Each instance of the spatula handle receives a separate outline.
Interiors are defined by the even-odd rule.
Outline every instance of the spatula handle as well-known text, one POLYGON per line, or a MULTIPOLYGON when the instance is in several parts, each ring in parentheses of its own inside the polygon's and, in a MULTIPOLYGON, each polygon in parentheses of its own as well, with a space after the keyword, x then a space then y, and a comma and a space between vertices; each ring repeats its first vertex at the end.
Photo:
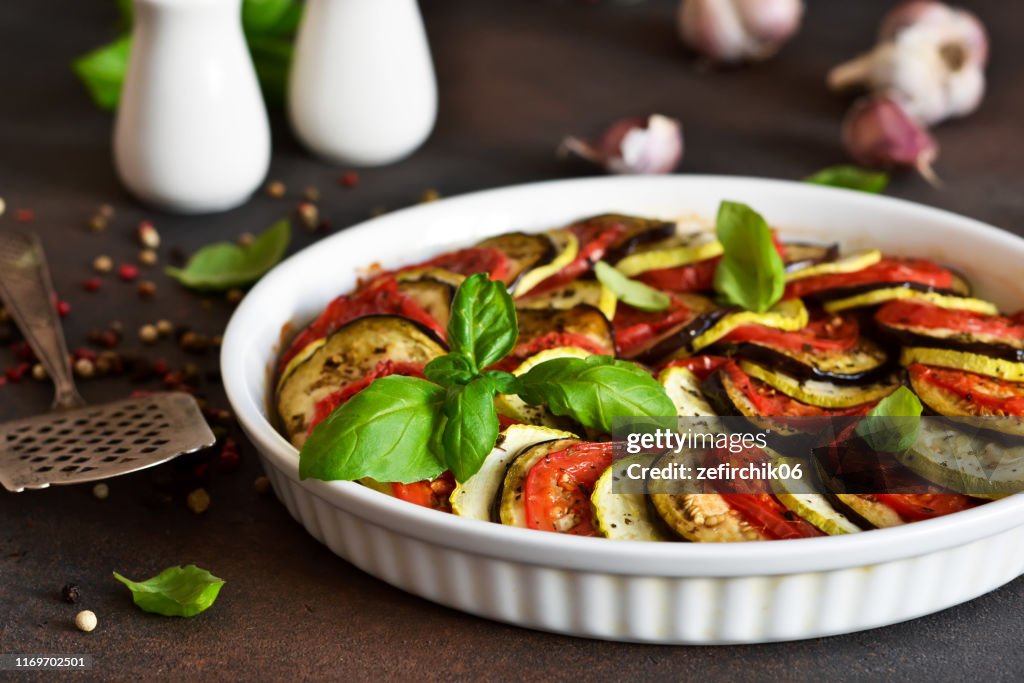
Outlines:
POLYGON ((55 387, 54 407, 67 408, 83 406, 84 402, 75 387, 68 357, 68 352, 56 309, 56 299, 50 275, 41 245, 35 235, 20 231, 0 230, 0 297, 40 362, 53 380, 55 387))

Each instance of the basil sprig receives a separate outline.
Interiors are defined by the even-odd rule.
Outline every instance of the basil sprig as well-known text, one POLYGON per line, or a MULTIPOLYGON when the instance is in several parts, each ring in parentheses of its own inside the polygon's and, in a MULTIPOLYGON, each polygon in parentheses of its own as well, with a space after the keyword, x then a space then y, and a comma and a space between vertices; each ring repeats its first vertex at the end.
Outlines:
POLYGON ((838 165, 823 169, 803 179, 809 183, 862 191, 869 193, 882 193, 886 188, 890 179, 887 173, 880 171, 875 171, 851 165, 838 165))
POLYGON ((856 432, 873 450, 888 453, 899 453, 907 450, 916 442, 920 428, 920 419, 923 409, 920 399, 907 387, 901 386, 894 392, 880 401, 857 425, 856 432))
POLYGON ((719 208, 716 225, 717 236, 724 249, 722 258, 715 271, 714 282, 715 290, 727 303, 760 313, 765 312, 782 298, 785 288, 785 272, 783 262, 775 246, 771 230, 762 216, 745 204, 723 200, 719 208))
POLYGON ((671 304, 671 300, 666 294, 643 283, 632 279, 625 275, 613 266, 603 261, 598 261, 593 268, 597 279, 615 295, 617 299, 634 308, 644 311, 657 312, 666 310, 671 304))
POLYGON ((189 288, 205 290, 223 290, 252 284, 279 262, 285 253, 291 238, 291 227, 288 219, 282 219, 259 235, 247 247, 228 242, 220 242, 204 246, 192 256, 184 268, 167 267, 164 272, 189 288))
POLYGON ((504 358, 514 346, 519 332, 513 300, 503 284, 489 280, 485 273, 468 276, 455 294, 448 329, 450 352, 431 361, 423 371, 427 379, 393 376, 377 379, 337 409, 314 429, 301 450, 299 471, 301 479, 354 480, 369 477, 378 481, 407 483, 434 478, 447 469, 461 482, 475 474, 496 443, 500 428, 494 400, 498 394, 517 394, 530 405, 546 405, 554 414, 572 418, 585 427, 610 431, 612 417, 675 415, 674 406, 661 385, 635 364, 606 356, 592 356, 586 359, 557 358, 538 364, 520 378, 506 372, 485 369, 504 358))

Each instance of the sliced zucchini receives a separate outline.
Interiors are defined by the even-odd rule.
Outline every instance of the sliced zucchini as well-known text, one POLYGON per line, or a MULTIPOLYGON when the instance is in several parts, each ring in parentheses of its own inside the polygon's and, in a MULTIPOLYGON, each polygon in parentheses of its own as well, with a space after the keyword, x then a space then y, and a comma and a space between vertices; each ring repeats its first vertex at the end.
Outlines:
MULTIPOLYGON (((773 479, 771 484, 775 497, 790 510, 823 532, 829 535, 839 535, 859 532, 863 530, 832 505, 827 494, 807 492, 810 487, 807 479, 810 474, 806 471, 802 479, 773 479)), ((778 464, 787 464, 791 465, 803 464, 801 460, 774 455, 773 460, 778 464)))
POLYGON ((371 372, 379 362, 386 359, 424 364, 446 352, 444 344, 426 328, 405 318, 396 316, 372 315, 349 322, 327 338, 325 343, 294 369, 278 391, 277 405, 286 433, 297 447, 304 441, 318 401, 371 372))
POLYGON ((571 433, 544 427, 524 425, 511 425, 500 435, 495 447, 485 459, 477 473, 464 482, 457 484, 450 498, 453 513, 459 516, 487 521, 498 521, 495 517, 496 504, 509 463, 524 450, 536 444, 557 439, 575 438, 571 433))
POLYGON ((586 337, 608 353, 614 353, 614 340, 610 322, 598 308, 588 305, 577 305, 571 308, 563 310, 541 309, 524 309, 518 311, 519 337, 517 344, 524 344, 550 333, 575 334, 586 337))
POLYGON ((740 513, 729 505, 720 494, 674 494, 656 493, 651 495, 651 501, 656 511, 671 529, 686 539, 695 542, 739 542, 763 540, 770 540, 767 536, 747 523, 740 513))
POLYGON ((399 291, 412 299, 432 317, 443 328, 447 326, 451 310, 451 303, 457 288, 450 284, 424 274, 416 279, 401 280, 398 285, 399 291))
POLYGON ((530 270, 550 264, 556 257, 557 247, 549 236, 541 233, 510 232, 486 239, 475 246, 493 248, 503 252, 508 259, 509 269, 507 281, 513 283, 517 282, 522 275, 530 270))
MULTIPOLYGON (((553 415, 546 407, 529 405, 516 395, 508 394, 501 394, 496 399, 495 406, 499 413, 507 417, 532 425, 542 425, 546 427, 561 428, 569 426, 568 420, 553 415)), ((576 347, 559 347, 543 351, 529 358, 514 370, 513 374, 517 376, 524 374, 538 364, 554 358, 566 357, 585 358, 591 355, 589 351, 576 347)))
POLYGON ((748 324, 757 324, 786 331, 793 331, 801 329, 807 325, 809 320, 808 312, 801 299, 788 299, 780 302, 764 313, 759 313, 752 311, 734 311, 718 321, 711 327, 694 338, 689 346, 689 354, 694 353, 714 343, 738 327, 748 324))
POLYGON ((786 281, 792 281, 815 276, 856 272, 872 266, 881 261, 882 253, 876 249, 872 249, 853 254, 828 262, 814 264, 806 267, 789 271, 786 275, 786 281))
POLYGON ((295 369, 311 356, 314 352, 326 343, 326 338, 319 338, 308 344, 289 360, 282 372, 276 386, 277 391, 279 392, 285 381, 295 369))
POLYGON ((685 235, 674 235, 666 239, 637 248, 634 252, 614 264, 617 269, 625 275, 632 277, 647 271, 681 266, 720 256, 723 252, 723 247, 712 232, 699 232, 685 235))
POLYGON ((749 375, 764 382, 786 395, 806 404, 826 408, 848 408, 880 400, 895 391, 900 385, 894 378, 887 382, 862 386, 850 385, 842 385, 820 380, 800 380, 777 370, 770 370, 754 363, 744 360, 740 364, 741 369, 749 375))
POLYGON ((751 341, 733 345, 725 345, 724 350, 766 367, 776 369, 801 379, 813 379, 844 383, 861 383, 870 381, 887 371, 888 356, 878 344, 866 337, 860 337, 855 347, 845 351, 837 352, 806 348, 797 349, 770 346, 761 342, 751 341))
POLYGON ((956 350, 915 347, 908 347, 903 349, 901 356, 901 364, 907 366, 917 363, 934 366, 956 369, 992 377, 1012 382, 1024 382, 1024 362, 1015 362, 983 355, 956 350))
POLYGON ((869 495, 840 493, 842 494, 833 494, 840 504, 837 508, 848 516, 859 517, 875 528, 888 528, 900 526, 906 523, 897 512, 887 505, 875 499, 869 495))
POLYGON ((955 421, 962 421, 972 426, 1017 436, 1024 436, 1024 418, 1005 415, 988 407, 980 402, 970 400, 958 394, 926 381, 920 381, 914 372, 910 372, 910 385, 922 402, 930 411, 955 421))
POLYGON ((893 455, 906 467, 918 475, 954 492, 975 496, 1009 495, 1024 490, 1024 442, 1018 441, 1009 445, 971 435, 933 419, 923 419, 917 440, 909 450, 893 455))
POLYGON ((839 257, 839 247, 837 243, 827 244, 797 242, 795 243, 784 243, 783 248, 783 261, 787 273, 807 268, 822 263, 836 261, 839 257))
POLYGON ((624 468, 629 466, 629 458, 624 458, 615 462, 601 476, 596 483, 591 498, 598 530, 607 538, 617 540, 644 541, 665 541, 678 540, 666 526, 657 514, 652 514, 646 495, 637 493, 614 493, 613 488, 614 481, 625 476, 624 468))
POLYGON ((579 240, 571 231, 564 229, 550 231, 544 235, 554 250, 554 256, 548 261, 538 265, 525 272, 516 280, 511 280, 516 283, 512 289, 513 296, 520 297, 548 278, 556 274, 575 260, 579 252, 579 240))
POLYGON ((617 298, 611 290, 597 280, 577 280, 558 289, 552 290, 539 295, 531 296, 517 300, 516 305, 520 308, 541 308, 566 309, 582 304, 593 306, 599 309, 608 320, 613 320, 617 306, 617 298))
POLYGON ((998 314, 998 309, 992 302, 951 294, 946 294, 931 290, 923 290, 905 285, 877 287, 854 295, 827 300, 823 305, 825 311, 831 313, 857 308, 875 306, 885 302, 900 299, 910 299, 930 303, 944 308, 969 311, 986 314, 998 314))
POLYGON ((559 438, 539 443, 522 450, 509 466, 503 481, 499 510, 499 518, 501 523, 512 526, 527 527, 524 496, 524 486, 527 475, 532 467, 544 457, 562 450, 580 441, 574 438, 559 438))
POLYGON ((658 380, 665 389, 666 393, 675 405, 678 417, 713 417, 717 415, 705 398, 700 388, 700 381, 692 371, 681 367, 670 367, 663 370, 658 376, 658 380))

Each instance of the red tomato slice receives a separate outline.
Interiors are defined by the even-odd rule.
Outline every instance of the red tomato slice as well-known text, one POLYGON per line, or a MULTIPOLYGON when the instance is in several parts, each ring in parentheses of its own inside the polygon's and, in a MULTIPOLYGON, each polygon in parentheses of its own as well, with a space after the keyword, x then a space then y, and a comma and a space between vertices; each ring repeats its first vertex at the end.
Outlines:
POLYGON ((677 297, 671 297, 670 307, 664 311, 652 312, 642 311, 620 302, 616 309, 613 324, 613 329, 616 345, 620 354, 627 356, 648 344, 655 338, 673 328, 681 325, 695 317, 691 309, 677 297))
POLYGON ((576 443, 566 449, 546 456, 533 465, 526 476, 523 493, 527 527, 535 529, 584 536, 598 536, 594 523, 590 495, 597 480, 612 461, 613 443, 576 443))
POLYGON ((913 380, 928 383, 955 394, 964 400, 987 409, 978 414, 1024 416, 1024 383, 1011 382, 964 371, 916 364, 908 366, 908 372, 913 380))
POLYGON ((717 370, 730 361, 727 357, 711 355, 699 355, 670 361, 664 368, 678 367, 682 367, 693 372, 696 377, 701 381, 705 380, 717 370))
POLYGON ((931 304, 906 300, 898 300, 887 303, 876 312, 876 320, 883 324, 932 329, 936 328, 952 330, 967 334, 982 335, 1012 340, 1024 340, 1024 319, 1006 316, 990 315, 969 311, 947 309, 931 304))
POLYGON ((579 242, 579 250, 575 259, 557 273, 549 277, 534 287, 531 293, 538 294, 558 288, 571 282, 590 270, 596 262, 602 259, 607 252, 626 232, 626 228, 623 224, 607 225, 581 223, 570 226, 569 230, 576 236, 579 242))
POLYGON ((510 372, 520 365, 526 359, 542 351, 554 348, 571 346, 578 347, 595 355, 606 355, 610 352, 600 344, 585 335, 570 333, 550 332, 517 345, 507 357, 490 367, 494 369, 510 372))
POLYGON ((737 328, 722 339, 727 343, 755 342, 769 347, 801 351, 819 350, 824 351, 844 351, 852 349, 857 345, 859 336, 859 325, 853 317, 837 317, 813 320, 802 330, 788 332, 761 325, 745 325, 737 328))
POLYGON ((790 510, 769 494, 720 494, 730 506, 740 512, 746 522, 773 540, 819 537, 825 534, 790 510))
POLYGON ((876 264, 855 272, 818 275, 795 280, 787 284, 785 298, 802 297, 833 289, 879 283, 914 283, 939 288, 950 288, 953 284, 954 278, 951 272, 930 261, 919 259, 884 258, 876 264))
POLYGON ((495 248, 489 247, 471 247, 443 254, 422 263, 401 268, 398 272, 403 272, 425 268, 441 268, 451 272, 467 276, 477 273, 487 273, 492 280, 505 280, 509 274, 509 260, 505 253, 495 248))
POLYGON ((314 407, 314 412, 309 429, 309 434, 321 422, 325 419, 337 408, 365 388, 376 379, 392 375, 399 375, 423 378, 423 364, 385 359, 379 362, 371 372, 362 378, 350 383, 319 400, 314 407))
POLYGON ((768 417, 824 417, 857 416, 866 414, 877 402, 873 402, 848 408, 829 409, 803 403, 782 393, 767 384, 749 376, 734 362, 727 362, 721 369, 755 407, 760 415, 768 417))
POLYGON ((918 521, 942 516, 974 507, 978 504, 966 496, 958 494, 936 493, 927 494, 876 494, 871 497, 892 508, 902 518, 907 521, 918 521))
POLYGON ((339 296, 331 302, 319 316, 294 339, 280 359, 278 371, 282 371, 291 359, 310 343, 328 336, 349 322, 361 317, 377 314, 402 316, 426 326, 444 339, 446 330, 412 299, 398 291, 396 281, 386 277, 376 279, 364 289, 348 295, 339 296))
POLYGON ((687 265, 647 271, 636 276, 635 278, 656 289, 678 293, 708 291, 714 289, 714 275, 721 257, 716 257, 687 265))
POLYGON ((450 471, 446 471, 434 480, 425 480, 409 484, 391 483, 392 493, 396 498, 418 505, 445 512, 451 512, 450 496, 456 485, 454 477, 450 471))

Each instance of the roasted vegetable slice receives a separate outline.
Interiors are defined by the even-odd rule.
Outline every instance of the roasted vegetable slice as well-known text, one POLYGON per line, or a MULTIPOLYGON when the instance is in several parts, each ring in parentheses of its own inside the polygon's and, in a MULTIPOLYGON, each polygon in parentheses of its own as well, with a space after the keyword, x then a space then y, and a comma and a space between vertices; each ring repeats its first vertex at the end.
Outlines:
POLYGON ((628 459, 616 460, 599 478, 590 497, 598 529, 603 537, 615 540, 648 541, 670 541, 678 539, 657 514, 653 512, 646 495, 638 493, 614 493, 613 488, 614 481, 625 476, 625 468, 629 466, 628 459))
POLYGON ((852 309, 874 306, 896 300, 912 300, 931 304, 939 307, 963 311, 969 311, 991 315, 997 314, 998 310, 993 303, 978 299, 966 297, 953 293, 922 289, 916 285, 901 284, 892 286, 871 287, 854 291, 836 290, 837 298, 829 299, 822 304, 826 312, 835 313, 852 309))
POLYGON ((424 274, 418 278, 401 280, 398 285, 398 290, 414 301, 434 319, 442 328, 447 326, 451 310, 451 303, 457 288, 448 283, 424 274))
POLYGON ((839 258, 839 244, 824 244, 797 242, 788 242, 783 245, 782 256, 785 267, 787 273, 798 271, 821 263, 832 262, 839 258))
POLYGON ((387 360, 423 364, 446 352, 444 344, 428 329, 402 317, 373 315, 360 318, 348 323, 328 337, 326 343, 293 370, 278 392, 277 405, 285 430, 292 442, 298 445, 304 440, 318 402, 333 392, 362 378, 369 373, 382 361, 387 360))
POLYGON ((615 348, 610 322, 599 309, 588 305, 578 305, 571 308, 562 310, 527 309, 518 311, 519 325, 519 338, 517 342, 517 349, 526 347, 533 341, 551 335, 572 335, 587 339, 606 353, 613 353, 615 348))
POLYGON ((617 308, 613 324, 616 346, 620 354, 626 358, 646 357, 653 347, 672 346, 674 342, 685 343, 690 335, 713 324, 706 315, 716 310, 715 305, 708 298, 691 294, 671 294, 669 308, 663 311, 642 311, 624 303, 617 308))
POLYGON ((719 256, 723 253, 723 247, 711 232, 699 232, 683 235, 674 235, 666 239, 639 247, 629 255, 615 263, 616 268, 625 275, 632 277, 648 271, 679 267, 719 256))
MULTIPOLYGON (((571 422, 566 419, 553 415, 546 407, 529 405, 516 395, 502 394, 496 398, 496 408, 500 414, 529 425, 541 425, 554 428, 566 428, 571 426, 571 422)), ((511 372, 518 376, 524 374, 538 364, 555 358, 566 357, 585 358, 592 355, 588 350, 577 347, 559 347, 543 351, 527 359, 511 372)))
POLYGON ((1024 321, 1006 316, 984 314, 966 310, 954 310, 919 301, 891 301, 878 310, 874 317, 879 326, 904 343, 913 346, 931 346, 958 350, 996 357, 1015 362, 1024 362, 1024 321))
POLYGON ((577 258, 579 250, 579 241, 573 233, 565 230, 555 230, 542 235, 533 235, 546 239, 550 247, 550 252, 546 260, 538 260, 533 264, 526 267, 514 282, 513 292, 515 296, 522 296, 548 278, 558 273, 577 258))
POLYGON ((897 389, 901 385, 892 378, 887 382, 865 385, 843 385, 821 380, 800 380, 775 369, 769 369, 748 361, 740 361, 740 368, 748 375, 761 381, 786 395, 806 404, 826 408, 852 408, 867 403, 877 402, 897 389))
POLYGON ((651 501, 656 511, 671 529, 687 540, 695 542, 742 542, 764 540, 770 540, 768 535, 749 524, 742 514, 730 505, 722 495, 712 493, 700 494, 673 494, 657 493, 651 495, 651 501))
POLYGON ((1024 362, 1013 362, 998 358, 956 350, 915 347, 905 347, 901 354, 901 363, 905 366, 920 364, 960 370, 971 373, 992 377, 1010 382, 1024 382, 1024 362))
POLYGON ((699 379, 691 370, 681 367, 666 367, 658 376, 658 380, 665 389, 666 393, 675 405, 678 417, 714 417, 716 414, 701 392, 699 379))
POLYGON ((585 224, 598 229, 614 227, 617 233, 616 239, 611 242, 603 258, 613 264, 639 249, 645 248, 649 243, 665 239, 675 234, 677 230, 677 224, 671 221, 619 214, 604 214, 586 219, 585 224))
POLYGON ((930 410, 940 415, 952 418, 972 418, 966 421, 974 426, 1014 435, 1024 436, 1024 383, 1009 382, 982 375, 944 368, 932 367, 920 364, 910 364, 907 369, 912 389, 930 410))
MULTIPOLYGON (((836 508, 825 493, 809 492, 812 473, 804 471, 802 477, 781 478, 772 480, 771 485, 776 498, 790 510, 823 532, 829 535, 839 535, 859 532, 864 530, 836 508)), ((789 464, 791 473, 796 465, 807 465, 798 459, 776 456, 771 459, 779 465, 789 464)))
POLYGON ((834 499, 840 503, 836 508, 847 516, 859 517, 875 528, 888 528, 900 526, 906 523, 895 510, 872 495, 854 494, 847 494, 835 494, 834 499))
MULTIPOLYGON (((952 272, 930 261, 919 259, 884 258, 876 263, 848 272, 828 273, 794 279, 787 284, 785 297, 805 297, 831 291, 869 285, 875 287, 885 284, 896 284, 913 283, 923 287, 942 289, 951 289, 956 282, 952 272)), ((856 256, 852 264, 856 265, 856 256)))
POLYGON ((577 280, 559 288, 536 295, 529 295, 516 301, 517 308, 526 309, 563 309, 572 308, 578 305, 588 305, 598 308, 610 321, 614 318, 617 306, 617 300, 615 294, 603 284, 596 280, 577 280))
POLYGON ((872 249, 843 257, 835 260, 812 264, 802 268, 787 268, 786 281, 791 281, 818 276, 854 273, 879 263, 882 259, 880 250, 872 249))
POLYGON ((508 262, 508 272, 505 280, 510 283, 516 283, 524 273, 532 269, 549 264, 553 261, 557 253, 556 246, 550 237, 542 233, 511 232, 489 238, 478 243, 478 247, 497 249, 506 255, 508 262))

